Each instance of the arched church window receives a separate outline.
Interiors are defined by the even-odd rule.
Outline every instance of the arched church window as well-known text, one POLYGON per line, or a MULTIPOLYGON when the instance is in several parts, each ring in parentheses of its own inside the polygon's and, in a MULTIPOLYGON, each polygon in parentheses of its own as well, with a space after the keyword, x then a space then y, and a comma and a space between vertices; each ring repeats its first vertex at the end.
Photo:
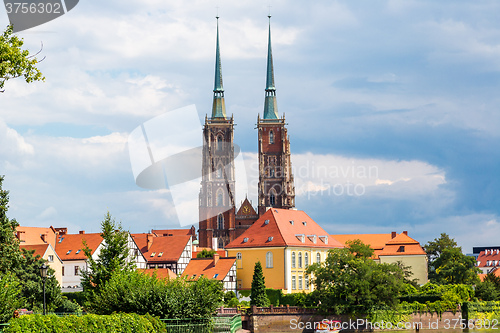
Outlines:
POLYGON ((223 139, 221 135, 217 136, 217 149, 218 151, 222 151, 223 149, 223 139))
POLYGON ((217 193, 217 200, 216 205, 219 206, 223 206, 223 194, 221 189, 219 189, 219 191, 217 193))
POLYGON ((216 173, 216 177, 217 179, 221 179, 222 177, 222 165, 219 165, 217 168, 216 173))
POLYGON ((274 206, 276 203, 276 195, 274 191, 275 190, 271 190, 269 197, 269 202, 270 206, 274 206))
POLYGON ((269 134, 269 144, 274 144, 274 132, 271 130, 269 134))
POLYGON ((222 238, 219 238, 218 243, 218 247, 219 249, 223 249, 224 247, 224 243, 222 238))
POLYGON ((224 229, 224 219, 223 215, 219 213, 217 217, 218 230, 219 229, 224 229))

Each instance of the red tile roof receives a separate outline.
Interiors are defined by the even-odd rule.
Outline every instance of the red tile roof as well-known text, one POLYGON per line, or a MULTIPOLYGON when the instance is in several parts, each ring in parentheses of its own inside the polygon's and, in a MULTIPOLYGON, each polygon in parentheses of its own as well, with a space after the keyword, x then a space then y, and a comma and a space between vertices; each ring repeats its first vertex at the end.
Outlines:
POLYGON ((21 249, 25 249, 29 251, 35 250, 34 251, 33 256, 35 256, 35 258, 38 254, 42 259, 45 254, 49 246, 49 244, 45 244, 29 245, 22 245, 21 243, 20 247, 21 249))
POLYGON ((56 241, 56 230, 52 227, 31 227, 19 226, 16 228, 17 234, 22 233, 23 235, 21 236, 24 241, 21 242, 21 244, 29 245, 44 244, 48 243, 55 247, 56 241), (45 241, 41 237, 45 234, 47 235, 45 241))
POLYGON ((193 278, 197 279, 201 276, 210 279, 214 278, 221 281, 225 278, 236 261, 236 257, 228 257, 224 258, 219 258, 216 265, 214 267, 214 258, 208 258, 198 259, 196 258, 191 260, 184 271, 182 275, 187 277, 189 279, 193 278))
POLYGON ((177 275, 171 270, 167 268, 163 268, 165 269, 141 269, 137 270, 139 271, 152 277, 155 273, 158 279, 176 279, 177 275))
POLYGON ((85 260, 87 259, 83 251, 83 241, 85 240, 88 247, 92 250, 91 253, 93 254, 103 240, 100 233, 90 233, 86 234, 70 234, 60 235, 57 241, 55 250, 62 261, 69 260, 85 260))
POLYGON ((332 237, 303 211, 297 210, 280 209, 272 208, 266 212, 252 225, 241 235, 226 246, 226 248, 244 248, 261 247, 290 246, 305 247, 328 248, 340 248, 344 246, 332 237))
POLYGON ((192 235, 191 233, 191 229, 163 229, 161 230, 153 230, 150 232, 154 234, 157 236, 181 236, 192 235))
POLYGON ((385 234, 359 234, 337 235, 331 235, 344 244, 348 241, 359 239, 365 244, 369 245, 374 251, 374 259, 379 259, 379 256, 400 255, 424 255, 426 254, 419 242, 410 237, 404 233, 397 234, 393 239, 391 233, 385 234), (400 246, 404 246, 404 252, 403 250, 400 246))
POLYGON ((148 249, 147 234, 131 234, 134 240, 147 261, 156 263, 169 262, 177 262, 181 256, 184 249, 192 236, 165 236, 157 237, 150 234, 152 238, 152 246, 148 249))
POLYGON ((485 250, 486 251, 481 251, 478 257, 477 262, 479 263, 477 267, 493 267, 500 266, 500 250, 485 250))

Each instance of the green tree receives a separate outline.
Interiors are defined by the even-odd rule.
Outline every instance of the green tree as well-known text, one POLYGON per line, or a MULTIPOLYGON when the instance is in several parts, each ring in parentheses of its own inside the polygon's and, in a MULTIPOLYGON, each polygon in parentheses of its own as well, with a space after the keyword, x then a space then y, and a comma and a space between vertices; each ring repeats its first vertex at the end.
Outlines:
POLYGON ((24 304, 23 300, 20 296, 20 292, 19 285, 17 278, 11 274, 0 274, 0 323, 6 323, 13 315, 15 310, 19 308, 24 304))
POLYGON ((496 286, 493 282, 484 280, 486 281, 484 281, 476 285, 475 291, 475 295, 479 300, 486 301, 495 301, 499 300, 500 296, 500 293, 496 286))
POLYGON ((90 249, 85 241, 83 243, 83 249, 84 253, 88 259, 88 270, 82 272, 82 286, 90 298, 94 292, 98 292, 111 278, 115 272, 124 271, 129 271, 135 268, 134 264, 128 260, 129 255, 128 244, 128 232, 122 230, 121 222, 117 224, 108 211, 104 219, 101 224, 101 236, 104 242, 99 254, 97 260, 93 260, 92 253, 94 249, 90 249))
MULTIPOLYGON (((37 310, 43 308, 43 281, 40 274, 39 267, 46 261, 39 256, 33 257, 34 251, 21 250, 19 246, 19 241, 15 235, 16 229, 19 225, 15 219, 9 219, 7 215, 9 199, 9 192, 3 189, 2 185, 4 177, 0 175, 0 275, 11 274, 16 279, 20 289, 19 295, 23 301, 22 305, 30 309, 37 310)), ((61 294, 60 287, 54 276, 54 271, 49 268, 49 275, 46 281, 46 291, 47 305, 49 310, 53 309, 61 304, 61 294)))
POLYGON ((373 261, 369 252, 365 252, 365 257, 359 251, 360 244, 356 243, 353 248, 331 249, 324 263, 315 263, 309 267, 307 273, 314 275, 313 282, 316 288, 315 297, 319 300, 320 308, 325 311, 332 311, 339 314, 367 314, 377 307, 389 307, 395 309, 399 301, 398 297, 405 289, 404 271, 396 264, 378 264, 373 261))
POLYGON ((36 54, 31 56, 27 50, 22 50, 23 40, 14 35, 12 25, 9 25, 0 37, 0 92, 2 92, 6 81, 10 79, 23 76, 27 83, 34 81, 45 81, 42 73, 38 70, 36 66, 39 61, 35 58, 36 54))
POLYGON ((266 293, 265 280, 263 274, 262 267, 260 261, 255 264, 253 278, 251 286, 251 298, 250 305, 254 305, 259 307, 268 306, 269 304, 269 300, 266 293))
POLYGON ((428 271, 430 281, 439 284, 475 284, 480 282, 477 274, 481 271, 475 265, 476 261, 474 257, 467 256, 462 253, 461 247, 458 247, 454 239, 450 238, 446 233, 442 233, 439 239, 436 239, 427 243, 424 248, 428 256, 428 271))
POLYGON ((346 243, 347 248, 355 257, 360 258, 370 258, 374 255, 374 251, 369 245, 365 244, 360 240, 358 239, 354 239, 356 240, 348 240, 346 243))
POLYGON ((197 258, 213 258, 214 254, 216 254, 216 251, 212 249, 211 250, 203 249, 202 251, 197 254, 197 258))

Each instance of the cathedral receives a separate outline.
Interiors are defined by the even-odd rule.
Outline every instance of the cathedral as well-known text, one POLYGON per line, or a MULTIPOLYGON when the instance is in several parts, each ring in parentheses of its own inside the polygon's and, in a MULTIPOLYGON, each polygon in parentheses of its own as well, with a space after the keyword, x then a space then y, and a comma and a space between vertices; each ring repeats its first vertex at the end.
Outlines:
POLYGON ((295 191, 291 165, 290 144, 284 114, 281 119, 278 113, 274 75, 271 42, 271 29, 269 21, 269 31, 266 82, 264 108, 262 118, 257 114, 259 180, 258 187, 258 202, 255 209, 247 198, 237 210, 235 204, 235 172, 234 159, 235 155, 233 142, 234 134, 234 119, 226 114, 220 55, 218 17, 217 18, 216 58, 215 65, 215 76, 212 111, 211 117, 206 116, 203 132, 202 177, 199 199, 199 247, 222 248, 240 235, 271 207, 289 209, 295 207, 295 191))

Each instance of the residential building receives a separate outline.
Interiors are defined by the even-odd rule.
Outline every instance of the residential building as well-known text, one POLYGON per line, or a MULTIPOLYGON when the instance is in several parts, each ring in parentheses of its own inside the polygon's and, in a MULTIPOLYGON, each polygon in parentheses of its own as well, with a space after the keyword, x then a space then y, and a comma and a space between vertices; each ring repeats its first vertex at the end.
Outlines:
POLYGON ((223 282, 224 290, 225 292, 230 291, 236 292, 236 257, 227 257, 221 258, 219 254, 215 254, 213 258, 195 258, 191 260, 182 275, 183 277, 187 277, 188 281, 192 279, 199 279, 201 276, 209 279, 215 279, 223 282))
POLYGON ((155 275, 158 279, 176 279, 177 275, 171 270, 167 268, 168 269, 140 269, 139 271, 147 275, 151 276, 155 275))
POLYGON ((57 254, 51 244, 37 244, 35 245, 20 245, 20 248, 29 251, 34 251, 33 255, 36 257, 37 255, 46 260, 48 266, 54 270, 54 275, 60 286, 62 286, 63 282, 62 280, 63 262, 57 254))
POLYGON ((146 234, 131 234, 134 240, 138 246, 138 248, 143 255, 146 261, 146 268, 151 269, 169 269, 178 275, 182 274, 192 257, 192 235, 174 236, 158 236, 152 233, 146 234))
POLYGON ((408 236, 408 232, 404 231, 399 234, 395 232, 384 234, 359 234, 337 235, 330 235, 345 245, 347 241, 352 241, 358 239, 371 247, 374 251, 374 255, 373 260, 379 263, 392 263, 401 262, 403 265, 408 266, 413 274, 411 278, 416 279, 419 284, 424 284, 428 282, 428 261, 426 253, 423 249, 419 242, 408 236))
POLYGON ((476 267, 480 269, 482 274, 487 274, 500 267, 500 248, 488 248, 490 249, 485 249, 480 252, 477 259, 476 263, 476 267))
MULTIPOLYGON (((86 233, 80 230, 79 234, 67 234, 66 230, 62 229, 58 236, 56 247, 56 252, 63 261, 62 274, 62 285, 63 291, 78 291, 82 290, 81 281, 81 271, 89 269, 87 258, 83 251, 85 244, 91 249, 91 255, 93 259, 97 261, 99 254, 105 243, 100 233, 86 233)), ((128 232, 128 241, 127 246, 129 250, 129 256, 128 261, 135 263, 137 268, 146 268, 146 261, 136 244, 128 232)))
POLYGON ((267 288, 282 289, 285 293, 308 292, 313 290, 310 278, 305 272, 310 264, 318 262, 324 262, 330 249, 343 248, 343 245, 332 237, 303 211, 290 209, 281 209, 273 208, 267 210, 261 217, 240 236, 225 247, 229 257, 236 257, 237 289, 250 289, 256 261, 261 261, 267 288))

